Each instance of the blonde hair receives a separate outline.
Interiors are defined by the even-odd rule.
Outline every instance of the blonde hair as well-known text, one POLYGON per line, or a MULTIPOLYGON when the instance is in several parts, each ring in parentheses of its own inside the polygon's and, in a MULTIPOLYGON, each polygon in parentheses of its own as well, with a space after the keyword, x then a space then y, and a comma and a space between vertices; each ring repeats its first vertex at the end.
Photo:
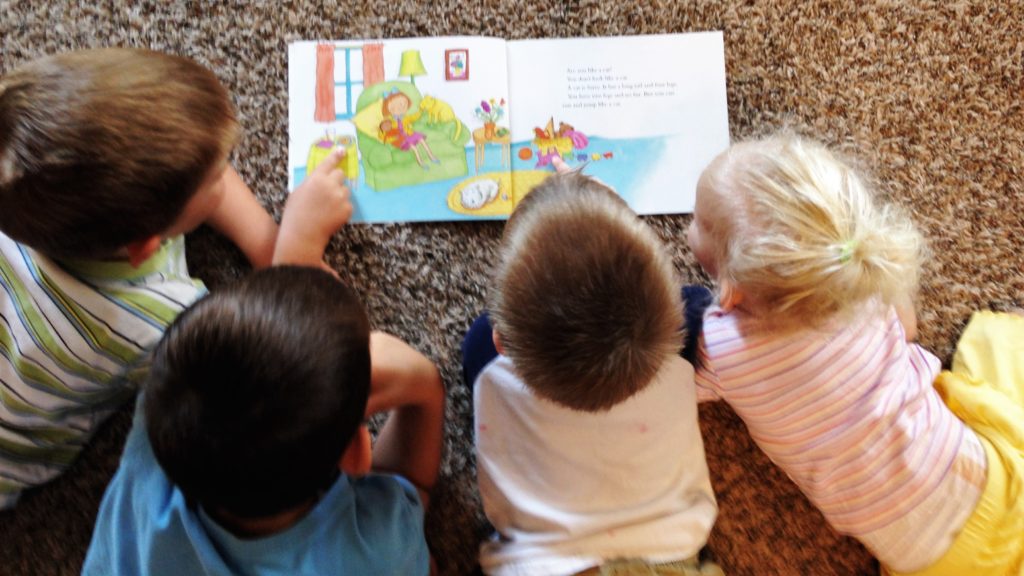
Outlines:
POLYGON ((0 231, 48 255, 58 257, 109 257, 128 244, 163 232, 177 220, 189 200, 218 165, 225 161, 238 136, 238 127, 228 93, 211 71, 186 58, 139 49, 112 48, 64 53, 29 62, 0 79, 0 231))
POLYGON ((756 314, 768 318, 779 328, 817 325, 833 317, 850 315, 863 303, 875 300, 892 304, 900 301, 916 291, 923 250, 922 237, 904 211, 895 205, 879 202, 865 183, 849 165, 820 144, 786 133, 734 146, 709 167, 703 178, 719 207, 718 214, 723 217, 714 230, 719 285, 738 288, 756 314))
POLYGON ((491 319, 505 350, 525 384, 537 395, 571 409, 591 412, 609 409, 646 387, 669 356, 678 352, 682 344, 682 302, 674 268, 660 240, 612 190, 595 180, 578 173, 552 175, 522 200, 505 228, 489 300, 491 319))

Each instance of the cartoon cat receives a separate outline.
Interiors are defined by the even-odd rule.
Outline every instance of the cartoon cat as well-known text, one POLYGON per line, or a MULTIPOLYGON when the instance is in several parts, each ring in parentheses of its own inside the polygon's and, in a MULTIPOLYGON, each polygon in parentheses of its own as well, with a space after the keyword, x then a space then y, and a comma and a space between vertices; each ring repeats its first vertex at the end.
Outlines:
POLYGON ((456 128, 451 141, 457 141, 462 131, 462 123, 455 115, 451 106, 445 102, 426 94, 421 100, 419 106, 421 112, 428 114, 428 120, 431 124, 435 124, 439 122, 455 122, 456 128))

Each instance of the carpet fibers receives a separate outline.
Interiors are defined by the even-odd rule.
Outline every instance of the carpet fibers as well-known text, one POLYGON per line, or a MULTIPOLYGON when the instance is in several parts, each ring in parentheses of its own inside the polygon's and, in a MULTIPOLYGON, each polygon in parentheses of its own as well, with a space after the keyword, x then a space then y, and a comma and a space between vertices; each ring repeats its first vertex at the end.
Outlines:
MULTIPOLYGON (((279 215, 285 196, 287 149, 286 45, 291 40, 393 37, 466 34, 519 38, 614 35, 724 30, 730 124, 734 140, 786 126, 824 141, 859 159, 885 194, 910 208, 932 247, 918 303, 921 341, 947 362, 972 309, 1024 307, 1024 151, 1024 2, 901 2, 890 0, 791 2, 474 0, 313 2, 49 2, 0 0, 0 70, 5 71, 30 58, 63 50, 114 45, 140 46, 187 55, 212 68, 232 92, 245 134, 235 154, 235 164, 268 209, 279 215)), ((474 567, 477 544, 487 531, 475 489, 470 393, 460 379, 459 342, 470 320, 483 307, 487 275, 501 229, 498 223, 349 226, 330 245, 328 260, 363 296, 375 327, 399 335, 438 362, 449 390, 443 475, 428 521, 428 536, 442 575, 468 574, 474 567)), ((725 405, 701 406, 701 423, 721 512, 707 550, 732 575, 876 575, 879 567, 859 544, 834 532, 787 478, 753 444, 740 420, 725 405)), ((79 571, 103 489, 115 469, 130 419, 124 410, 105 426, 73 468, 58 480, 26 495, 17 510, 0 513, 0 574, 73 574, 79 571)), ((202 229, 188 238, 190 269, 214 290, 248 272, 238 252, 213 233, 202 229)), ((671 248, 682 277, 690 282, 706 282, 683 240, 689 215, 649 219, 671 248)))

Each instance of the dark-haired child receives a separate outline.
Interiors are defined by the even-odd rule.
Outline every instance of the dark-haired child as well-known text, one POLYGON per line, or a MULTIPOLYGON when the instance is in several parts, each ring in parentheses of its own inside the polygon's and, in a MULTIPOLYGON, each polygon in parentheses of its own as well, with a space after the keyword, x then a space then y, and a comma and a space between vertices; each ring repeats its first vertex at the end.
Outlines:
POLYGON ((287 266, 262 271, 199 301, 172 324, 156 349, 152 372, 140 402, 120 467, 104 497, 83 573, 108 575, 247 574, 427 575, 430 557, 423 536, 423 512, 439 466, 444 395, 439 373, 429 360, 393 336, 370 332, 368 319, 355 293, 329 274, 315 268, 287 266), (392 411, 372 450, 365 418, 381 411, 392 411))

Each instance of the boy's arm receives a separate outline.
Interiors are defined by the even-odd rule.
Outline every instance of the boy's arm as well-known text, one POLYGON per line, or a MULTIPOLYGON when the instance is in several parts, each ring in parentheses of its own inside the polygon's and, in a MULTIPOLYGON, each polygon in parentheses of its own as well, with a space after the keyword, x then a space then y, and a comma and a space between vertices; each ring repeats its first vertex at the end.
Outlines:
POLYGON ((228 166, 223 176, 225 189, 224 196, 216 210, 210 215, 206 223, 228 238, 243 252, 254 268, 265 268, 271 263, 279 227, 259 202, 233 167, 228 166))
POLYGON ((284 209, 281 224, 273 254, 273 265, 288 264, 327 268, 323 261, 323 254, 331 238, 351 217, 353 210, 348 189, 345 185, 345 175, 338 165, 345 150, 335 150, 309 174, 300 186, 290 194, 284 209))
POLYGON ((375 331, 371 336, 371 393, 367 408, 367 415, 385 411, 392 411, 377 439, 373 452, 373 470, 401 475, 417 487, 424 507, 429 506, 429 494, 436 480, 440 463, 443 431, 445 392, 439 372, 430 360, 396 337, 375 331))

